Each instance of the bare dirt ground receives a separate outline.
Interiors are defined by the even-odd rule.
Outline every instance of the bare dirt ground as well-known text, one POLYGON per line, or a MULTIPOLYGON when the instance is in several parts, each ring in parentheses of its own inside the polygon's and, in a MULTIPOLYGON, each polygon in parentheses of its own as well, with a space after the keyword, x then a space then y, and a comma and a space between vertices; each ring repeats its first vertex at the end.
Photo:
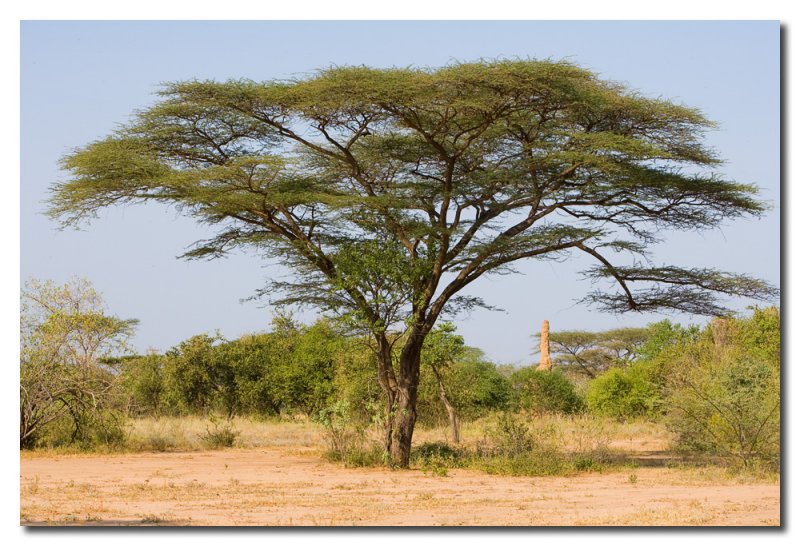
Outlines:
POLYGON ((450 470, 447 476, 436 476, 417 470, 398 471, 368 468, 350 469, 310 456, 291 454, 277 448, 175 453, 148 453, 102 456, 21 456, 21 525, 370 525, 374 526, 483 525, 548 526, 602 525, 733 525, 772 526, 780 524, 780 484, 764 482, 741 483, 717 473, 675 468, 642 468, 565 477, 515 477, 493 476, 470 470, 450 470))

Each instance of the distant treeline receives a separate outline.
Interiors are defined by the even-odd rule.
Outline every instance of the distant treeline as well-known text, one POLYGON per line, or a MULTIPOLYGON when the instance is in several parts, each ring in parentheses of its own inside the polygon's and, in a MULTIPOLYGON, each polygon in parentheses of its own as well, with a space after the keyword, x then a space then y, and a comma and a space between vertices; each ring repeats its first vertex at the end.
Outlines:
MULTIPOLYGON (((230 340, 205 334, 192 337, 163 354, 118 356, 135 323, 104 315, 88 285, 57 287, 46 283, 28 288, 28 305, 24 305, 21 362, 21 447, 112 444, 123 440, 126 418, 189 415, 266 418, 281 415, 304 415, 315 420, 345 410, 349 426, 366 426, 384 415, 385 398, 378 379, 375 355, 367 337, 347 333, 326 318, 309 325, 298 324, 285 314, 277 316, 270 331, 230 340)), ((499 412, 590 414, 622 420, 643 419, 664 421, 675 434, 677 449, 726 456, 746 464, 753 460, 778 462, 780 442, 780 313, 775 307, 754 310, 748 318, 714 318, 706 327, 685 327, 665 321, 643 328, 610 330, 606 332, 552 332, 550 338, 556 366, 552 371, 536 371, 532 366, 519 368, 491 363, 479 349, 467 346, 452 324, 443 324, 429 336, 424 347, 418 406, 419 422, 424 425, 449 425, 457 442, 459 422, 499 412)))

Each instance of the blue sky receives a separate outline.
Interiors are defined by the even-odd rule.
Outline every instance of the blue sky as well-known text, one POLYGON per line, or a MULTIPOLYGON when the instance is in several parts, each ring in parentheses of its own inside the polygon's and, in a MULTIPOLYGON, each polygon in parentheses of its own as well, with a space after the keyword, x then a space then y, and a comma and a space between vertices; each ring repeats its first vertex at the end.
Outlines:
MULTIPOLYGON (((135 110, 152 104, 159 82, 195 78, 249 78, 261 80, 301 75, 329 65, 432 66, 481 58, 516 57, 568 59, 613 80, 622 81, 649 96, 659 96, 699 108, 721 126, 707 140, 726 161, 718 172, 737 181, 757 184, 773 209, 761 220, 737 220, 714 232, 670 234, 664 244, 654 249, 654 261, 689 266, 707 266, 754 275, 778 285, 780 252, 779 199, 780 140, 779 67, 779 27, 777 22, 510 22, 22 22, 21 42, 21 276, 65 280, 72 276, 88 277, 103 294, 112 313, 141 320, 134 346, 163 350, 194 334, 218 330, 228 338, 268 328, 271 311, 254 303, 239 303, 272 276, 286 273, 247 254, 213 262, 185 262, 174 258, 193 242, 210 233, 172 210, 153 206, 110 209, 80 231, 62 231, 42 214, 49 184, 66 176, 58 168, 58 159, 69 150, 106 135, 135 110)), ((546 318, 554 329, 602 329, 645 324, 665 317, 657 315, 608 316, 574 303, 592 288, 577 274, 588 262, 580 257, 564 263, 525 262, 518 275, 481 279, 469 291, 506 311, 476 311, 458 322, 460 333, 495 360, 522 364, 534 360, 532 335, 546 318)), ((672 320, 701 322, 702 318, 669 314, 672 320)), ((733 301, 732 305, 740 310, 753 302, 733 301)))

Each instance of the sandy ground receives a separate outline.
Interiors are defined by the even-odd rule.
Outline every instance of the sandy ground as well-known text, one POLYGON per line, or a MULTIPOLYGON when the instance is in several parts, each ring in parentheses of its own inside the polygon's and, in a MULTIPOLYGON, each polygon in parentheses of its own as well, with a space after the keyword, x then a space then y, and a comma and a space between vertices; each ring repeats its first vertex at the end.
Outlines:
POLYGON ((153 453, 105 456, 21 457, 21 524, 26 525, 314 525, 516 525, 520 526, 629 525, 779 525, 779 485, 771 483, 742 484, 667 468, 640 468, 626 472, 589 473, 571 477, 500 477, 467 470, 451 470, 444 478, 417 470, 349 469, 313 457, 289 455, 280 450, 262 449, 185 453, 153 453))

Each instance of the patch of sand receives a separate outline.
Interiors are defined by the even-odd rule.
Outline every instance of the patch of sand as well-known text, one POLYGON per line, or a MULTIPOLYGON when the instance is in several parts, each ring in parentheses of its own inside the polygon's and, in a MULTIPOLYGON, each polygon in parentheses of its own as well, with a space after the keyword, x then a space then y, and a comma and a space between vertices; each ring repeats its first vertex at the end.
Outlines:
POLYGON ((372 525, 376 526, 479 525, 548 526, 604 525, 734 525, 772 526, 780 524, 780 486, 772 483, 739 484, 729 480, 694 479, 681 469, 641 468, 626 472, 589 473, 570 477, 516 477, 492 476, 469 470, 452 470, 443 478, 417 470, 349 469, 308 456, 289 455, 275 448, 181 453, 148 453, 105 456, 21 457, 21 525, 372 525))

